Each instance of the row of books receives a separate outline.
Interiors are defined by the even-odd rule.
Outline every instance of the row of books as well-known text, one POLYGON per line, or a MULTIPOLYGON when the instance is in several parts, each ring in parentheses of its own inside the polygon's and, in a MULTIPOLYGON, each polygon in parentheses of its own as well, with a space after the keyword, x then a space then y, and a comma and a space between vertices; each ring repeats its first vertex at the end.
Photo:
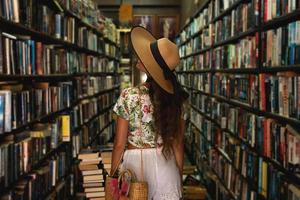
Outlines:
POLYGON ((300 21, 296 21, 288 24, 282 27, 264 32, 262 36, 263 36, 263 63, 265 67, 279 66, 294 65, 300 64, 300 37, 299 33, 300 25, 300 21))
POLYGON ((93 25, 91 26, 98 27, 99 25, 99 20, 100 14, 98 11, 97 5, 94 1, 90 0, 85 1, 75 0, 58 0, 59 4, 66 10, 71 12, 88 24, 93 25))
POLYGON ((99 116, 89 123, 89 125, 83 127, 82 132, 79 133, 80 141, 81 142, 83 147, 90 146, 88 145, 94 146, 100 142, 102 144, 106 144, 106 143, 111 137, 107 139, 108 138, 104 138, 104 136, 106 133, 110 133, 110 130, 112 126, 110 124, 104 131, 103 129, 110 123, 112 115, 111 116, 111 112, 107 112, 107 113, 99 115, 99 116), (107 140, 102 140, 102 139, 106 139, 107 140), (102 131, 101 133, 99 132, 102 131))
MULTIPOLYGON (((67 145, 64 150, 56 153, 53 157, 43 163, 41 167, 33 170, 20 180, 17 181, 15 187, 1 196, 1 199, 44 199, 49 198, 51 193, 55 192, 58 200, 60 196, 66 198, 71 196, 71 190, 70 186, 73 181, 72 177, 68 176, 70 165, 71 160, 67 152, 69 151, 67 145)), ((9 164, 9 167, 13 165, 12 160, 4 164, 6 165, 9 164)))
POLYGON ((258 60, 256 51, 257 53, 258 46, 257 37, 247 37, 243 39, 241 39, 238 43, 234 44, 231 44, 223 46, 213 49, 213 50, 211 54, 211 59, 210 68, 213 69, 225 69, 248 68, 256 68, 258 60))
POLYGON ((117 64, 113 61, 109 61, 106 57, 102 58, 81 53, 75 51, 67 50, 50 45, 45 44, 33 40, 28 37, 10 35, 4 32, 0 34, 0 74, 15 75, 15 74, 22 75, 31 75, 68 74, 79 72, 110 72, 114 71, 114 65, 117 64))
POLYGON ((258 75, 260 76, 252 75, 239 75, 217 74, 212 77, 212 83, 210 80, 210 74, 206 75, 201 75, 195 76, 191 74, 183 74, 179 75, 179 79, 183 84, 194 88, 203 92, 210 93, 233 100, 236 100, 242 103, 245 103, 255 108, 259 108, 260 110, 278 114, 282 116, 300 119, 299 108, 300 103, 299 98, 299 76, 283 73, 278 76, 263 74, 258 75), (258 96, 258 89, 262 92, 258 96))
MULTIPOLYGON (((256 7, 258 2, 257 0, 253 0, 248 3, 241 4, 235 9, 221 19, 215 22, 210 24, 204 23, 206 25, 202 27, 207 29, 201 29, 200 36, 201 39, 199 43, 197 40, 200 37, 198 36, 191 39, 195 41, 192 49, 194 53, 195 52, 208 47, 214 44, 228 39, 234 36, 240 32, 245 32, 257 25, 256 21, 257 15, 256 7), (195 48, 196 44, 200 44, 201 48, 195 48)), ((188 37, 186 36, 186 32, 184 29, 181 34, 181 38, 190 38, 191 36, 199 31, 198 27, 193 26, 198 26, 195 18, 187 29, 191 29, 191 34, 188 35, 188 37)), ((215 1, 215 6, 216 6, 223 5, 223 1, 215 1)), ((181 56, 189 55, 190 51, 188 48, 185 53, 181 54, 181 56)), ((207 9, 204 9, 203 14, 206 16, 207 9)), ((180 45, 181 40, 176 39, 180 45)), ((210 9, 212 2, 211 2, 208 9, 210 9)), ((218 10, 218 8, 214 6, 214 9, 218 10)), ((180 48, 186 48, 185 45, 180 48)), ((203 15, 200 13, 199 17, 203 15)))
POLYGON ((204 29, 204 27, 208 26, 211 21, 212 21, 213 17, 213 2, 210 2, 208 6, 205 8, 203 10, 198 16, 193 19, 192 20, 188 26, 184 29, 182 31, 180 34, 180 37, 176 38, 176 43, 179 44, 183 43, 184 42, 193 35, 197 33, 199 31, 203 29, 204 29))
POLYGON ((112 57, 116 57, 118 52, 117 49, 118 48, 114 45, 109 43, 105 43, 105 49, 104 51, 105 55, 111 56, 112 57))
POLYGON ((108 140, 112 140, 111 139, 111 137, 107 140, 105 140, 106 138, 106 134, 110 134, 114 133, 113 131, 114 127, 112 124, 108 125, 108 122, 102 122, 105 121, 110 121, 105 119, 107 119, 107 115, 101 115, 90 123, 90 124, 91 125, 85 126, 79 131, 77 135, 74 135, 72 139, 73 147, 73 157, 75 158, 81 150, 82 149, 88 147, 94 147, 100 145, 106 144, 108 140), (100 120, 101 125, 96 125, 97 122, 98 124, 100 120))
POLYGON ((205 92, 209 93, 211 90, 211 77, 212 77, 210 73, 200 74, 199 74, 196 76, 192 74, 188 74, 184 73, 186 74, 178 74, 177 76, 180 83, 185 86, 192 87, 195 89, 205 92))
MULTIPOLYGON (((250 27, 258 25, 259 21, 258 8, 259 10, 259 0, 252 0, 247 3, 241 4, 235 9, 230 13, 224 16, 224 19, 220 20, 215 23, 216 26, 215 31, 216 35, 215 42, 222 41, 220 38, 219 40, 217 34, 222 34, 226 38, 233 36, 234 36, 236 32, 243 32, 247 31, 250 27), (227 33, 227 37, 225 35, 224 29, 220 32, 218 32, 218 28, 222 24, 228 29, 227 33)), ((230 7, 238 1, 234 0, 228 0, 224 1, 220 0, 215 0, 217 1, 212 1, 208 3, 208 4, 190 23, 180 34, 180 36, 176 40, 177 43, 180 44, 207 26, 213 21, 213 19, 221 15, 221 13, 230 7)))
POLYGON ((70 135, 70 121, 68 115, 61 115, 54 120, 50 123, 42 124, 38 124, 33 127, 32 130, 23 132, 15 136, 10 135, 3 138, 3 142, 1 144, 1 163, 4 163, 0 166, 1 178, 1 184, 5 187, 14 182, 18 180, 20 176, 30 172, 35 165, 48 154, 51 150, 56 149, 61 142, 65 141, 69 141, 70 135))
POLYGON ((31 88, 27 89, 22 87, 24 85, 14 85, 2 86, 0 92, 0 133, 9 132, 19 127, 36 119, 38 119, 52 112, 54 112, 70 107, 73 98, 71 84, 73 83, 67 82, 63 82, 52 86, 47 83, 37 83, 31 88))
MULTIPOLYGON (((291 183, 288 185, 282 180, 286 180, 281 172, 264 158, 257 155, 257 153, 250 150, 238 140, 230 134, 220 130, 220 128, 216 127, 206 119, 201 117, 196 117, 192 123, 204 132, 195 131, 197 132, 193 134, 194 145, 199 148, 202 153, 194 155, 200 157, 208 157, 210 161, 210 165, 224 182, 227 188, 234 193, 237 199, 250 199, 250 196, 257 196, 256 191, 265 198, 269 197, 273 199, 281 198, 288 199, 292 196, 299 196, 299 189, 291 183), (240 181, 247 185, 246 188, 241 189, 240 181), (199 122, 196 118, 204 120, 199 122), (206 125, 209 125, 209 130, 207 130, 206 125), (204 133, 208 131, 208 135, 204 133), (205 155, 208 151, 209 155, 205 155), (280 188, 281 193, 278 192, 280 188)), ((283 134, 289 136, 278 136, 275 138, 282 137, 292 137, 291 142, 279 145, 277 142, 271 142, 274 148, 274 152, 278 152, 278 156, 282 156, 276 149, 288 147, 282 152, 286 157, 293 155, 293 167, 300 165, 297 153, 295 149, 299 142, 295 141, 297 135, 292 135, 288 132, 283 134)), ((284 130, 290 130, 291 126, 287 126, 284 130)), ((265 147, 264 144, 260 144, 259 147, 265 147)))
POLYGON ((114 24, 112 19, 110 18, 105 18, 104 23, 104 28, 103 33, 104 37, 109 39, 111 41, 116 44, 118 40, 119 41, 121 41, 117 38, 119 38, 119 33, 118 33, 116 25, 114 24))
POLYGON ((81 103, 74 107, 72 111, 72 121, 74 121, 74 128, 79 126, 86 122, 87 122, 92 118, 100 113, 104 109, 106 109, 113 104, 115 99, 115 95, 113 91, 109 93, 103 94, 97 97, 91 98, 93 99, 85 100, 81 101, 81 103))
POLYGON ((211 24, 210 23, 209 27, 205 28, 198 36, 191 39, 188 43, 184 45, 179 47, 179 53, 180 57, 182 57, 187 56, 191 54, 207 48, 211 47, 213 43, 214 26, 211 24))
POLYGON ((258 106, 258 82, 258 76, 252 75, 246 75, 242 74, 240 75, 216 74, 216 75, 212 77, 212 92, 210 93, 224 97, 244 103, 245 103, 255 108, 259 107, 258 106))
POLYGON ((275 18, 286 15, 286 14, 291 13, 294 11, 295 11, 300 8, 300 4, 299 0, 295 0, 279 1, 266 0, 262 1, 262 9, 263 14, 262 15, 264 21, 266 22, 275 18))
POLYGON ((104 76, 102 77, 80 77, 76 78, 75 83, 76 87, 75 94, 79 99, 85 97, 91 96, 96 94, 100 92, 108 89, 112 89, 115 85, 117 81, 115 77, 111 76, 104 76))
MULTIPOLYGON (((50 26, 55 22, 57 27, 60 24, 64 23, 60 22, 61 14, 56 14, 55 18, 51 19, 48 14, 50 13, 54 15, 54 11, 50 11, 47 7, 40 2, 36 0, 27 0, 23 1, 13 0, 2 0, 0 6, 1 4, 0 15, 5 19, 16 23, 20 23, 25 25, 29 27, 40 27, 45 26, 40 23, 44 19, 50 26)), ((98 18, 100 13, 97 10, 96 4, 92 1, 65 1, 61 0, 60 2, 67 10, 71 11, 84 21, 92 26, 99 26, 98 18)), ((58 29, 54 25, 53 30, 58 29)), ((74 20, 75 23, 75 18, 71 19, 74 20)), ((64 30, 61 27, 60 30, 64 30)))
POLYGON ((259 78, 260 80, 260 89, 261 93, 260 98, 260 108, 261 110, 279 114, 279 115, 293 118, 300 119, 300 109, 299 111, 300 99, 299 95, 300 89, 300 78, 299 76, 283 73, 278 76, 274 76, 265 74, 260 74, 259 78))
MULTIPOLYGON (((216 43, 227 40, 228 39, 236 35, 236 33, 240 33, 248 31, 249 29, 254 27, 255 23, 254 24, 255 18, 255 10, 253 6, 256 6, 251 2, 247 4, 240 4, 236 9, 231 12, 231 15, 228 15, 223 18, 222 19, 215 22, 214 38, 214 42, 216 43)), ((217 1, 215 2, 219 2, 221 1, 217 1)))
MULTIPOLYGON (((262 156, 270 158, 281 164, 285 168, 291 171, 300 164, 299 156, 299 152, 296 151, 297 147, 300 143, 298 130, 289 125, 283 126, 274 120, 249 113, 242 109, 230 106, 228 104, 220 103, 213 105, 212 118, 214 127, 212 123, 196 111, 191 111, 191 120, 200 131, 203 131, 203 133, 207 139, 212 141, 212 144, 217 145, 226 150, 227 141, 224 141, 227 129, 233 135, 244 141, 244 143, 256 149, 255 153, 258 153, 262 156), (225 129, 225 133, 221 131, 225 129)), ((232 160, 237 157, 232 155, 232 160)), ((246 151, 252 151, 249 147, 246 151)), ((210 117, 209 113, 204 115, 210 117)))

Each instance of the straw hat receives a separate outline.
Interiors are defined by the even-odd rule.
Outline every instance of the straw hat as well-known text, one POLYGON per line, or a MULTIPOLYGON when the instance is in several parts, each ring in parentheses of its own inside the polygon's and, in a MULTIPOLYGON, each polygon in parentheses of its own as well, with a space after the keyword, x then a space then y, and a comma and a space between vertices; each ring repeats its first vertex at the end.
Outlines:
POLYGON ((178 49, 176 45, 167 38, 162 38, 157 40, 152 34, 143 27, 138 26, 131 29, 131 42, 134 49, 137 55, 151 76, 161 87, 163 89, 169 93, 174 94, 174 80, 176 77, 173 72, 180 61, 178 49))

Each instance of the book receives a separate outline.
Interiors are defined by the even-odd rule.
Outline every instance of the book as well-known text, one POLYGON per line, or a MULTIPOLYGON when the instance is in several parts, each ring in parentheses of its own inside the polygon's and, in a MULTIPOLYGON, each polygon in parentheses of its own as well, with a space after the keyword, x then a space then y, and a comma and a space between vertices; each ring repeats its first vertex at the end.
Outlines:
POLYGON ((11 100, 12 98, 12 92, 8 90, 0 90, 0 97, 1 95, 4 99, 4 131, 6 132, 10 132, 12 129, 12 123, 11 118, 12 110, 11 112, 12 104, 11 100))
POLYGON ((86 193, 86 197, 89 198, 100 197, 104 197, 105 196, 105 192, 88 192, 90 193, 86 193))
POLYGON ((60 124, 60 130, 62 134, 63 141, 70 141, 70 116, 68 115, 61 115, 59 120, 60 124))
POLYGON ((82 174, 83 176, 88 175, 99 175, 103 174, 103 170, 101 169, 97 169, 99 170, 94 170, 82 171, 82 174))
POLYGON ((103 180, 103 175, 83 175, 83 178, 84 182, 94 181, 99 180, 103 180))
POLYGON ((99 157, 98 153, 82 153, 78 155, 78 159, 83 160, 95 159, 99 158, 99 157))
POLYGON ((86 188, 84 189, 85 193, 92 192, 103 192, 105 188, 104 187, 101 187, 97 188, 86 188))

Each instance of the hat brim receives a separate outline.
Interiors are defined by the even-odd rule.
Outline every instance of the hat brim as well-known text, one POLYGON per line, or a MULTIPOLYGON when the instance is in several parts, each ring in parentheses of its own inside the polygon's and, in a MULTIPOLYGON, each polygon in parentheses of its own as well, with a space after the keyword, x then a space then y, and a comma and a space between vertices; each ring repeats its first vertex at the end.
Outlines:
POLYGON ((157 82, 160 87, 169 93, 173 94, 174 90, 173 85, 171 81, 165 79, 163 72, 163 71, 153 56, 150 48, 150 44, 155 41, 156 41, 156 39, 148 30, 143 27, 139 26, 135 26, 131 31, 131 40, 132 46, 137 55, 153 79, 157 82))

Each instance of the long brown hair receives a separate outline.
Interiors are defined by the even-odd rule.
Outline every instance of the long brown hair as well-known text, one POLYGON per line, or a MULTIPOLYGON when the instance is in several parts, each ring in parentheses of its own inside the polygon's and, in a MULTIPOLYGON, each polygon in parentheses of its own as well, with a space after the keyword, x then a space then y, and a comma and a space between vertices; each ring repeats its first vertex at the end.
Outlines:
POLYGON ((178 138, 180 127, 180 119, 181 119, 183 103, 188 96, 180 95, 174 95, 168 93, 164 90, 150 77, 147 81, 150 85, 149 90, 149 94, 152 104, 154 108, 153 113, 154 120, 154 124, 157 136, 160 135, 163 141, 163 148, 162 152, 166 159, 168 159, 172 152, 172 145, 174 141, 178 138))

